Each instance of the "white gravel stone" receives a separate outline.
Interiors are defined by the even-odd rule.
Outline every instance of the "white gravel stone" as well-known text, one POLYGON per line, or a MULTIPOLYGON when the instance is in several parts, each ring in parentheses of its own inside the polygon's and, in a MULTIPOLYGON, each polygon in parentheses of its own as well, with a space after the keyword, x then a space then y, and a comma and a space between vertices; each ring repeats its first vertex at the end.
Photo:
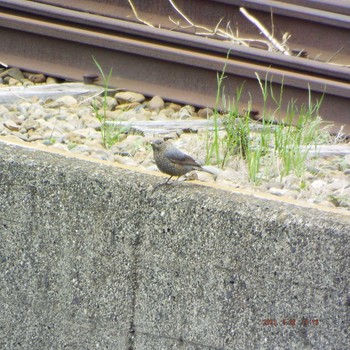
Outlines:
POLYGON ((53 145, 49 147, 52 147, 58 150, 67 151, 67 152, 69 151, 69 147, 65 144, 59 143, 54 142, 56 143, 51 144, 53 145))
POLYGON ((203 182, 215 182, 215 180, 214 175, 203 171, 197 171, 193 173, 197 174, 196 175, 196 180, 203 182))
POLYGON ((7 111, 9 112, 5 112, 2 117, 3 120, 10 120, 8 119, 15 120, 18 116, 18 112, 12 111, 7 111))
POLYGON ((92 108, 92 107, 83 106, 78 109, 77 108, 76 114, 78 118, 81 118, 92 117, 96 119, 96 117, 92 108))
POLYGON ((350 154, 346 154, 348 155, 345 155, 344 160, 350 169, 350 154))
POLYGON ((57 103, 62 103, 64 105, 69 107, 76 106, 78 102, 77 101, 73 96, 67 95, 68 96, 63 96, 57 99, 56 102, 57 103))
POLYGON ((179 112, 178 115, 180 119, 187 119, 191 117, 193 115, 194 111, 194 107, 189 105, 185 105, 187 106, 182 107, 179 112))
POLYGON ((35 130, 39 128, 40 127, 40 123, 36 120, 29 118, 31 119, 27 119, 22 123, 21 128, 24 128, 26 131, 31 130, 35 130))
POLYGON ((117 92, 114 97, 118 102, 123 103, 137 102, 140 103, 144 101, 145 100, 145 96, 139 93, 138 93, 127 91, 123 92, 117 92))
POLYGON ((324 191, 326 188, 327 184, 328 183, 323 180, 320 179, 313 181, 310 186, 310 187, 315 193, 319 193, 324 192, 324 191))
POLYGON ((114 110, 118 103, 116 99, 110 96, 105 96, 107 97, 101 96, 99 96, 94 99, 92 104, 94 107, 95 108, 103 110, 106 107, 107 110, 114 110))
POLYGON ((58 79, 57 79, 54 77, 47 77, 46 82, 48 84, 56 84, 58 83, 58 79))
POLYGON ((165 103, 164 105, 164 100, 159 96, 155 96, 150 100, 149 105, 149 107, 151 111, 154 111, 159 112, 162 108, 163 110, 165 103))
POLYGON ((119 163, 122 164, 131 166, 135 166, 135 167, 139 165, 138 163, 131 158, 129 157, 125 157, 118 155, 114 155, 113 158, 114 161, 119 163))
POLYGON ((14 78, 10 77, 8 80, 8 85, 11 86, 15 86, 19 85, 17 86, 21 85, 20 81, 14 78))
POLYGON ((8 130, 13 131, 18 131, 20 130, 20 126, 17 124, 12 120, 6 120, 3 124, 8 130))
POLYGON ((2 114, 9 112, 9 111, 4 105, 0 105, 0 117, 4 115, 2 114))
POLYGON ((203 109, 199 109, 197 115, 198 113, 198 117, 205 119, 212 117, 214 113, 212 109, 208 108, 201 108, 203 109))
POLYGON ((294 199, 295 199, 298 197, 299 193, 296 191, 291 191, 287 189, 284 189, 272 187, 269 189, 269 193, 278 196, 285 196, 290 197, 294 199))
POLYGON ((59 131, 62 133, 66 133, 71 132, 75 130, 76 130, 76 126, 74 124, 64 121, 59 121, 61 122, 54 123, 50 123, 52 129, 59 131))
POLYGON ((349 180, 344 177, 339 177, 341 178, 334 179, 331 183, 327 184, 327 190, 331 191, 335 191, 342 190, 350 186, 350 184, 349 180))
POLYGON ((159 118, 156 119, 152 118, 154 120, 158 120, 162 119, 164 120, 169 119, 173 119, 177 114, 174 109, 170 108, 164 108, 166 109, 162 109, 157 115, 159 118))

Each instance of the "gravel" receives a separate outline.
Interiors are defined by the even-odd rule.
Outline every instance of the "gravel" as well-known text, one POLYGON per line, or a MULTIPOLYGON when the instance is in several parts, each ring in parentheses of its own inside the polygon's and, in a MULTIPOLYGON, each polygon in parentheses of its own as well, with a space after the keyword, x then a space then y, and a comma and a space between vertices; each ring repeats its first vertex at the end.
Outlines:
MULTIPOLYGON (((177 146, 203 164, 205 158, 206 142, 210 120, 206 117, 211 117, 213 112, 210 108, 198 109, 192 106, 181 106, 172 102, 165 102, 159 95, 148 99, 141 94, 129 91, 117 92, 107 99, 107 117, 110 122, 122 126, 129 131, 119 134, 119 141, 107 149, 103 145, 101 134, 101 124, 96 117, 96 107, 103 116, 103 99, 94 92, 77 95, 63 94, 61 88, 59 98, 34 96, 11 98, 9 102, 3 100, 0 104, 0 137, 4 139, 21 140, 35 144, 43 145, 49 149, 56 149, 117 163, 141 167, 152 170, 156 170, 149 141, 155 138, 164 137, 171 140, 177 146)), ((188 175, 187 180, 196 179, 200 181, 218 183, 234 188, 242 188, 269 193, 279 197, 283 196, 305 202, 331 207, 341 207, 350 211, 350 144, 322 146, 328 149, 319 156, 308 160, 308 170, 304 175, 302 180, 293 173, 283 178, 272 174, 258 186, 249 182, 247 168, 244 162, 236 158, 230 159, 225 169, 216 169, 216 176, 201 172, 194 172, 188 175)), ((44 80, 42 76, 23 74, 24 79, 18 70, 12 70, 10 75, 0 74, 4 84, 0 84, 0 93, 12 86, 26 86, 28 90, 35 82, 44 80)), ((50 77, 45 80, 55 83, 55 79, 50 77)), ((57 90, 61 85, 57 84, 57 90)))

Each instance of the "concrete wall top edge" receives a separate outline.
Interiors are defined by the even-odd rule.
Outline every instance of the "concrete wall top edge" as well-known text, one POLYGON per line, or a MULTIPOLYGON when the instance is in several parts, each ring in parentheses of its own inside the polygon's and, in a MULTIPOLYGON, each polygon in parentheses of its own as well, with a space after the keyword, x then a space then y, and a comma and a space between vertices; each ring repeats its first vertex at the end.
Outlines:
MULTIPOLYGON (((0 141, 0 161, 2 165, 0 169, 0 177, 7 167, 16 164, 14 171, 19 171, 19 164, 27 169, 27 181, 31 175, 35 177, 40 173, 55 174, 71 173, 73 177, 81 176, 85 179, 96 179, 101 182, 105 182, 120 190, 124 189, 126 194, 130 191, 158 196, 161 201, 168 200, 173 201, 177 197, 190 200, 197 204, 200 203, 215 207, 217 211, 234 211, 251 212, 252 217, 257 217, 270 219, 276 215, 281 219, 285 216, 301 222, 316 221, 320 225, 324 222, 336 222, 348 225, 350 221, 350 212, 342 209, 322 207, 317 205, 302 203, 284 198, 275 197, 269 194, 256 193, 251 191, 201 183, 195 181, 182 183, 180 185, 161 187, 154 191, 154 187, 164 179, 161 174, 145 170, 93 159, 88 157, 72 155, 66 152, 57 151, 53 152, 37 146, 29 146, 25 143, 19 144, 0 141), (37 171, 29 171, 29 169, 37 169, 37 171)), ((19 178, 13 178, 15 182, 19 178)))

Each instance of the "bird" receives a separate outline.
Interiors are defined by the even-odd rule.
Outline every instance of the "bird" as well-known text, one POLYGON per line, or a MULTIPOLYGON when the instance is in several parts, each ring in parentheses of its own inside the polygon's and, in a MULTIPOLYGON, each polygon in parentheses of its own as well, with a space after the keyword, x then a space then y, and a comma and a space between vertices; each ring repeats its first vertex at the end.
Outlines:
POLYGON ((179 177, 186 174, 191 171, 196 170, 200 170, 205 171, 211 173, 209 170, 205 169, 191 157, 181 151, 171 144, 166 142, 161 139, 157 139, 150 143, 153 149, 153 154, 155 162, 159 170, 164 173, 170 176, 164 184, 167 184, 171 178, 175 176, 179 177))

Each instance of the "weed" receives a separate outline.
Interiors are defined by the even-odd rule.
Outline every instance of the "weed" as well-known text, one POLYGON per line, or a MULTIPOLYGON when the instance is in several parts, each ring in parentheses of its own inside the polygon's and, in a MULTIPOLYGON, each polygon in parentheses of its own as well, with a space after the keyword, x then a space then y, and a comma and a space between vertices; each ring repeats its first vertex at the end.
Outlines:
POLYGON ((112 75, 113 68, 110 69, 108 75, 106 76, 101 66, 96 59, 92 56, 93 60, 99 71, 102 77, 104 90, 102 100, 102 114, 99 106, 95 103, 91 103, 96 117, 101 124, 100 128, 102 141, 103 146, 108 149, 109 148, 120 140, 121 135, 128 130, 128 127, 119 125, 118 123, 111 123, 107 121, 107 117, 108 105, 107 100, 109 88, 110 79, 112 75))
POLYGON ((208 131, 206 142, 206 156, 205 163, 208 164, 212 158, 213 154, 215 155, 216 163, 220 165, 221 159, 220 160, 219 126, 219 118, 220 114, 219 107, 221 96, 223 96, 222 85, 223 81, 225 78, 225 73, 226 63, 221 74, 217 73, 217 89, 215 106, 213 112, 213 132, 211 135, 208 131))
POLYGON ((218 85, 213 120, 213 132, 207 136, 207 154, 206 161, 207 165, 214 156, 216 164, 224 167, 231 156, 237 156, 245 160, 248 172, 249 180, 257 184, 267 177, 277 174, 281 179, 293 171, 299 178, 304 174, 309 151, 318 144, 327 138, 325 131, 321 126, 322 120, 319 116, 319 111, 323 98, 313 103, 309 87, 309 96, 307 105, 298 106, 295 100, 289 101, 286 110, 282 111, 283 91, 283 80, 280 86, 280 90, 276 93, 273 89, 272 79, 269 80, 268 76, 263 80, 256 74, 263 101, 259 132, 254 132, 258 123, 249 119, 252 101, 251 97, 243 116, 238 109, 243 91, 244 84, 236 90, 235 96, 230 104, 226 104, 227 98, 223 95, 226 63, 222 73, 217 75, 218 85), (217 107, 222 99, 227 115, 221 116, 217 107), (220 139, 219 134, 220 116, 223 120, 224 134, 220 139), (278 123, 273 120, 285 111, 285 119, 278 123), (273 106, 272 111, 268 111, 268 104, 273 106), (266 169, 262 170, 263 163, 266 169))

